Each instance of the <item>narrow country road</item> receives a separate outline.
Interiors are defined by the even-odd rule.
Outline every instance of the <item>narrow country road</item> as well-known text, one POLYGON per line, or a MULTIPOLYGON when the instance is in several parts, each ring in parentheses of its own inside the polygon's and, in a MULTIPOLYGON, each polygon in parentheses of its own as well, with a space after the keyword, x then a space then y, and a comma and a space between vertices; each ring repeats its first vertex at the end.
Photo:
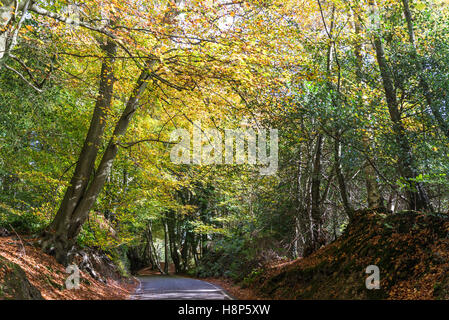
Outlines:
POLYGON ((221 288, 213 284, 200 280, 175 276, 169 276, 155 275, 153 276, 143 276, 139 277, 140 285, 131 299, 138 300, 232 300, 232 298, 221 288))

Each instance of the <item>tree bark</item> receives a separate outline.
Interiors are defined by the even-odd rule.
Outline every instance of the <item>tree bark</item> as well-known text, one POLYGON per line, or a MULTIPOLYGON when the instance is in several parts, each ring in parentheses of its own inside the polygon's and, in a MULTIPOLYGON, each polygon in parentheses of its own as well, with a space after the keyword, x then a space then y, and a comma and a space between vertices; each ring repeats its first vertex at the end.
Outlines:
MULTIPOLYGON (((366 186, 367 192, 367 198, 368 208, 373 209, 380 208, 385 208, 384 200, 380 192, 379 186, 377 180, 377 175, 370 161, 366 160, 363 166, 363 169, 366 186)), ((365 156, 368 157, 370 153, 370 144, 368 135, 365 133, 363 137, 363 144, 365 148, 366 152, 365 156)))
POLYGON ((169 240, 169 244, 170 248, 171 258, 175 267, 175 272, 179 274, 182 270, 181 265, 181 261, 178 248, 177 241, 176 224, 176 220, 175 213, 172 211, 168 211, 170 212, 166 212, 166 221, 168 230, 169 240))
MULTIPOLYGON (((370 145, 370 139, 368 134, 372 132, 368 129, 368 130, 363 132, 362 142, 365 148, 365 157, 367 157, 363 165, 363 169, 367 192, 367 198, 368 208, 372 209, 377 208, 384 208, 384 201, 382 197, 377 179, 377 175, 375 171, 371 162, 374 159, 369 159, 371 146, 370 145)), ((356 77, 359 84, 362 80, 362 70, 363 64, 362 49, 362 45, 358 42, 355 46, 356 68, 356 77)), ((356 35, 358 35, 361 33, 361 29, 360 22, 354 17, 354 27, 356 35)), ((363 106, 364 102, 360 93, 358 99, 360 105, 363 106)))
POLYGON ((166 219, 163 219, 164 235, 164 254, 165 258, 164 269, 164 274, 169 274, 169 246, 168 241, 169 243, 168 235, 168 231, 166 219))
POLYGON ((8 56, 10 51, 14 49, 15 44, 17 43, 17 39, 23 20, 27 14, 28 8, 32 5, 33 1, 27 0, 21 0, 17 1, 11 0, 2 0, 0 3, 0 66, 8 56), (23 11, 21 21, 14 27, 19 11, 23 11))
POLYGON ((91 209, 104 185, 105 182, 110 173, 113 162, 118 152, 119 144, 119 138, 125 134, 133 115, 137 109, 139 99, 147 87, 148 74, 147 70, 142 72, 122 114, 121 117, 117 123, 112 137, 105 151, 91 183, 82 198, 73 214, 71 227, 68 234, 72 237, 76 237, 78 234, 82 225, 86 220, 91 209))
POLYGON ((44 232, 43 237, 44 239, 42 244, 44 251, 57 256, 57 260, 64 264, 67 263, 66 259, 67 251, 69 250, 71 237, 67 232, 72 220, 72 215, 86 189, 95 164, 95 160, 97 156, 102 140, 106 124, 106 118, 111 106, 114 83, 114 64, 117 47, 113 42, 109 42, 102 48, 106 55, 103 61, 100 76, 99 92, 97 98, 89 129, 86 137, 72 177, 58 211, 54 219, 44 232))
POLYGON ((321 220, 320 200, 321 172, 321 158, 323 141, 323 137, 320 133, 317 138, 315 153, 314 157, 312 177, 311 190, 311 207, 312 229, 312 242, 313 250, 318 249, 314 246, 319 242, 322 221, 321 220))
POLYGON ((437 105, 435 105, 434 99, 429 85, 425 77, 425 73, 417 51, 414 32, 412 15, 409 4, 409 0, 402 0, 404 11, 404 15, 406 20, 410 44, 411 44, 412 56, 414 60, 415 68, 419 79, 419 83, 422 90, 427 103, 437 124, 446 137, 449 138, 449 126, 448 122, 444 119, 437 105))
MULTIPOLYGON (((394 133, 398 150, 398 171, 400 175, 404 179, 407 184, 407 189, 406 193, 408 201, 408 208, 411 210, 431 210, 430 202, 422 184, 414 181, 417 176, 417 172, 413 165, 413 157, 411 148, 402 121, 397 99, 396 90, 394 85, 393 78, 388 67, 385 56, 383 44, 378 31, 378 26, 374 33, 374 44, 376 53, 376 57, 380 72, 385 94, 390 117, 393 124, 392 128, 394 133)), ((376 10, 374 3, 372 3, 372 8, 374 15, 376 10)))
POLYGON ((345 180, 342 170, 341 157, 341 146, 340 137, 338 133, 335 139, 334 144, 334 157, 336 174, 339 187, 340 191, 340 194, 342 201, 344 209, 349 218, 352 218, 353 210, 350 204, 345 180))
POLYGON ((148 239, 149 247, 151 251, 150 254, 153 257, 151 258, 154 262, 154 265, 152 266, 155 266, 161 274, 164 274, 164 270, 162 270, 159 259, 157 253, 157 251, 154 245, 152 230, 152 226, 151 221, 148 226, 148 230, 147 235, 148 239))
POLYGON ((114 48, 114 52, 109 52, 108 57, 105 61, 100 86, 100 95, 95 109, 90 128, 81 153, 70 185, 66 193, 60 208, 54 220, 45 231, 41 243, 44 251, 53 254, 60 263, 67 264, 69 259, 68 254, 78 235, 107 178, 110 173, 113 161, 117 154, 119 145, 119 138, 125 134, 133 115, 137 109, 139 99, 146 88, 149 75, 147 70, 142 71, 132 93, 120 118, 116 124, 113 134, 89 186, 89 183, 94 167, 105 126, 105 119, 111 103, 113 88, 113 53, 115 53, 115 45, 107 48, 114 48))
MULTIPOLYGON (((320 132, 317 137, 316 147, 314 156, 311 186, 311 208, 310 212, 311 222, 311 243, 307 251, 312 251, 310 253, 318 249, 321 241, 322 215, 321 217, 321 197, 320 193, 321 181, 321 160, 324 137, 320 132)), ((331 42, 328 47, 326 66, 327 76, 329 77, 331 73, 333 60, 332 48, 335 10, 335 5, 332 6, 331 17, 331 22, 328 30, 320 0, 318 0, 323 24, 328 37, 331 42)), ((332 86, 328 79, 327 86, 331 92, 332 86)))

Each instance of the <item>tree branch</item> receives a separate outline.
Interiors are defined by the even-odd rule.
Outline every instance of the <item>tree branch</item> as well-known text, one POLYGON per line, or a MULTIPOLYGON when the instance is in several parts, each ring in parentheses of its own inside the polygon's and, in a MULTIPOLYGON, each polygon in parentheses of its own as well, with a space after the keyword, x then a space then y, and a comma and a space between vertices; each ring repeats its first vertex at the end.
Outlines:
POLYGON ((27 80, 25 76, 20 73, 20 72, 6 64, 4 64, 4 67, 9 70, 13 72, 19 76, 26 84, 35 90, 39 93, 41 93, 44 91, 40 88, 39 88, 31 82, 28 80, 27 80))

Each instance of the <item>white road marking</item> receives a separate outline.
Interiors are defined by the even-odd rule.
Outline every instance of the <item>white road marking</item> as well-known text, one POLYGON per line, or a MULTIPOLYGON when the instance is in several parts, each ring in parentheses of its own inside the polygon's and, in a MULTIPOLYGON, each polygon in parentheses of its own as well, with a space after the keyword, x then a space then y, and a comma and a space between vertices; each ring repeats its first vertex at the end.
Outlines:
POLYGON ((235 300, 230 296, 222 289, 211 283, 204 281, 205 282, 212 286, 218 290, 226 297, 230 300, 235 300))

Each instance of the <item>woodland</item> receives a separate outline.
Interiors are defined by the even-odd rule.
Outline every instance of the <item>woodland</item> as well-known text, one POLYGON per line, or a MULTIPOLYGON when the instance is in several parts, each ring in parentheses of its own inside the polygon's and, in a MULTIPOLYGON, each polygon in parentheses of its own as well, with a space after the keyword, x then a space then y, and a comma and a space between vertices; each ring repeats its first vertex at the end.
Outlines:
MULTIPOLYGON (((398 269, 382 258, 381 251, 363 251, 384 230, 392 240, 405 224, 423 241, 435 241, 420 231, 448 226, 431 234, 448 233, 449 193, 449 1, 443 0, 67 0, 0 0, 0 227, 12 233, 34 236, 40 249, 65 266, 70 264, 76 251, 89 247, 104 252, 126 276, 146 267, 167 275, 171 264, 173 272, 192 276, 226 278, 249 286, 259 283, 270 296, 274 285, 261 270, 277 265, 337 255, 333 249, 354 233, 361 239, 358 253, 367 259, 364 268, 377 262, 393 272, 398 269), (191 133, 197 123, 224 136, 227 130, 250 129, 258 133, 277 129, 278 162, 274 173, 261 175, 260 164, 244 160, 231 163, 175 163, 171 157, 174 130, 184 129, 191 133), (362 229, 372 219, 383 219, 380 233, 365 239, 373 229, 362 229)), ((414 265, 399 251, 393 252, 399 263, 408 261, 398 279, 414 265)), ((274 136, 267 140, 268 151, 274 151, 274 136)), ((415 258, 422 262, 423 273, 429 272, 429 262, 415 258)), ((404 299, 397 288, 387 294, 404 299)), ((288 286, 289 271, 278 286, 288 286)), ((275 295, 283 299, 286 293, 281 290, 275 295)), ((349 291, 342 296, 353 298, 349 291)))

